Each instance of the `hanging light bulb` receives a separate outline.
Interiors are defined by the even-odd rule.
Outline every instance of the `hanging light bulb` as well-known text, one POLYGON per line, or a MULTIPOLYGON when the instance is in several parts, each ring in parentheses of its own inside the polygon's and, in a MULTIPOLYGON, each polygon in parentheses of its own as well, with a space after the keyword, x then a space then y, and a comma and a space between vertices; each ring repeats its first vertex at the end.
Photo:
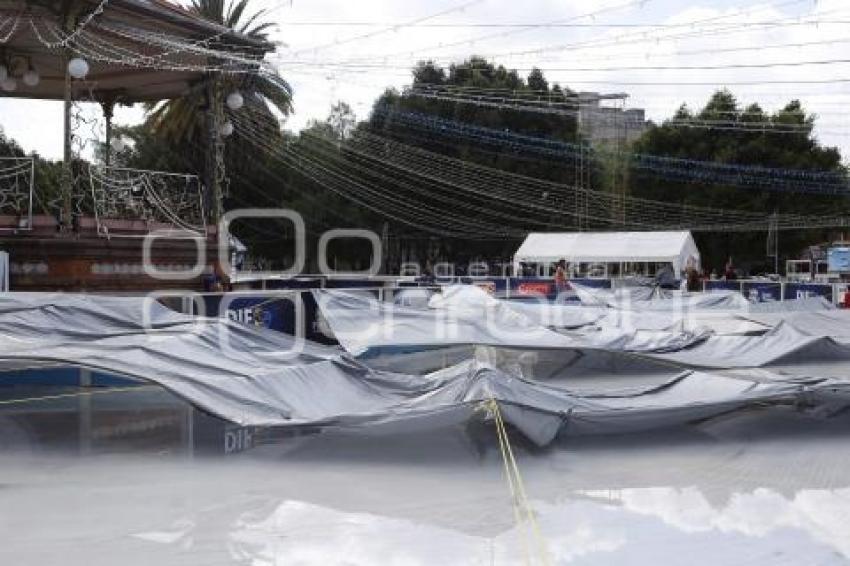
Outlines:
POLYGON ((68 62, 68 71, 71 76, 76 79, 82 79, 89 73, 89 65, 86 60, 79 57, 75 57, 68 62))
POLYGON ((33 68, 29 68, 23 75, 22 80, 24 84, 30 87, 35 87, 39 84, 40 80, 40 76, 38 72, 33 68))
POLYGON ((9 92, 14 92, 17 88, 17 83, 16 79, 8 75, 1 83, 0 81, 0 86, 4 91, 9 92))
POLYGON ((0 82, 5 80, 8 76, 8 70, 6 66, 1 64, 0 65, 0 82))
POLYGON ((125 145, 123 140, 119 137, 111 138, 110 144, 111 148, 116 152, 120 152, 124 149, 125 145))
POLYGON ((227 137, 233 134, 234 128, 233 123, 228 120, 222 124, 219 131, 222 136, 227 137))
POLYGON ((244 103, 244 99, 240 92, 234 91, 227 96, 226 101, 227 106, 232 110, 238 110, 243 107, 244 103))

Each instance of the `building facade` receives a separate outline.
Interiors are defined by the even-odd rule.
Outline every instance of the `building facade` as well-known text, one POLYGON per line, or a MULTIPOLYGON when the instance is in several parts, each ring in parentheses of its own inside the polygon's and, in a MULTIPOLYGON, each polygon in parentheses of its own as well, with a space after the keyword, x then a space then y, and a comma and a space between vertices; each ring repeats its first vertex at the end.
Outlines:
POLYGON ((578 96, 579 102, 578 124, 580 133, 593 144, 614 145, 628 145, 642 135, 649 128, 649 123, 646 119, 644 109, 634 108, 625 110, 625 101, 629 95, 624 93, 602 94, 595 92, 580 92, 578 96))

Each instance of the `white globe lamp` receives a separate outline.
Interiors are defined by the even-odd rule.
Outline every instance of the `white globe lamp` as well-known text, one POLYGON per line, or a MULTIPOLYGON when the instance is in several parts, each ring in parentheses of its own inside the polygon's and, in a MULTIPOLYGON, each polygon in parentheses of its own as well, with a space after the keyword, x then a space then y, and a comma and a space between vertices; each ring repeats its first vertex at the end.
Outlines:
POLYGON ((240 92, 235 91, 226 96, 226 103, 228 107, 232 110, 238 110, 243 107, 244 103, 244 99, 240 92))
POLYGON ((8 75, 1 83, 0 81, 0 86, 4 92, 14 92, 17 88, 17 83, 16 79, 8 75))
POLYGON ((89 65, 86 60, 79 57, 75 57, 68 62, 68 73, 75 79, 82 79, 86 77, 89 72, 89 65))
POLYGON ((22 80, 24 84, 30 87, 35 87, 39 84, 40 80, 40 76, 38 72, 34 69, 31 68, 23 74, 22 80))
POLYGON ((221 136, 228 137, 234 133, 234 127, 231 121, 226 121, 221 125, 220 130, 221 136))

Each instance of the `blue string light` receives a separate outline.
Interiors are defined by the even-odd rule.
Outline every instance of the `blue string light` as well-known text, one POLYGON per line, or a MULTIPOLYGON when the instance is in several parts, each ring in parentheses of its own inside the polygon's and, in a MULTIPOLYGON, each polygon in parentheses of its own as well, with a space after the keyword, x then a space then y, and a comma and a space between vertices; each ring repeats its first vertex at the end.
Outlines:
MULTIPOLYGON (((695 181, 710 184, 744 187, 757 186, 763 190, 829 195, 850 195, 850 184, 843 173, 831 171, 813 171, 730 164, 636 153, 628 153, 627 158, 630 165, 641 172, 676 181, 695 181)), ((423 128, 449 138, 472 140, 483 144, 561 158, 583 154, 585 158, 606 154, 613 156, 612 152, 568 142, 480 126, 411 111, 399 111, 386 105, 373 109, 373 116, 387 118, 406 125, 423 128)))

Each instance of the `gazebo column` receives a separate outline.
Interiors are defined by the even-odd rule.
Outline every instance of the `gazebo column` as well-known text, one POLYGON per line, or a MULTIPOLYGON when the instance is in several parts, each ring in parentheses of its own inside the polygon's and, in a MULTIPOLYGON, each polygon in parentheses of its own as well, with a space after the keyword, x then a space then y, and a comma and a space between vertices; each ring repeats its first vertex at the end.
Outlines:
POLYGON ((112 147, 112 121, 114 113, 114 100, 109 99, 102 102, 101 103, 102 112, 105 120, 105 137, 104 158, 104 162, 107 167, 111 165, 112 147))
POLYGON ((214 224, 218 223, 222 213, 222 180, 224 163, 223 148, 221 141, 221 132, 220 115, 222 104, 218 75, 214 73, 208 73, 206 81, 206 97, 205 120, 206 139, 205 150, 204 177, 204 189, 205 205, 207 212, 207 221, 214 224))

